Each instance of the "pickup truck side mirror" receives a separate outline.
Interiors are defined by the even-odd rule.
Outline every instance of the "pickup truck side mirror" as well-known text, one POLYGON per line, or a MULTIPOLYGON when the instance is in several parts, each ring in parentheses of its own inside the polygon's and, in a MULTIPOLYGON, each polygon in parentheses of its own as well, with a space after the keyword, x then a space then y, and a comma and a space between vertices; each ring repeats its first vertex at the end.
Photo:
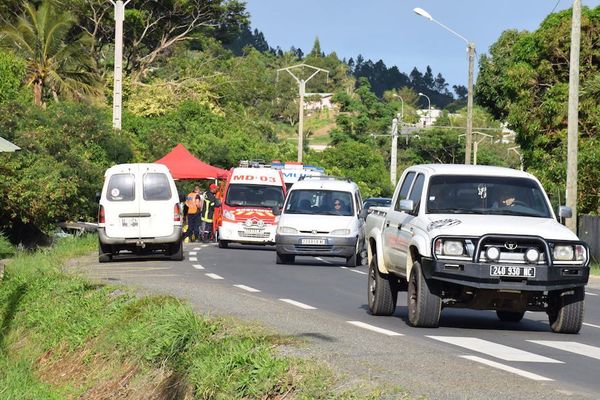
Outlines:
POLYGON ((406 199, 400 201, 400 211, 411 212, 415 211, 414 210, 414 201, 412 200, 406 199))
POLYGON ((564 206, 559 206, 558 210, 558 214, 560 218, 571 218, 572 216, 572 210, 570 207, 564 206))
POLYGON ((366 219, 366 218, 369 213, 369 209, 367 208, 362 208, 358 216, 360 220, 361 219, 366 219))

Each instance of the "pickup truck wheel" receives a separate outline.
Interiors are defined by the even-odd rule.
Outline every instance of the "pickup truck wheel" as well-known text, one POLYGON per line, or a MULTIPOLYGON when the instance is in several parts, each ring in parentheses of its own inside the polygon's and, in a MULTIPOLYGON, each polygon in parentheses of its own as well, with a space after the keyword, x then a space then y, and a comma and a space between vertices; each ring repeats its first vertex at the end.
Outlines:
POLYGON ((291 264, 295 262, 295 257, 294 255, 282 254, 278 252, 276 254, 276 264, 291 264))
POLYGON ((576 287, 576 288, 559 291, 553 291, 549 293, 548 306, 547 312, 549 319, 550 326, 553 332, 558 333, 569 333, 574 334, 579 332, 583 324, 584 304, 584 299, 585 293, 583 287, 576 287))
POLYGON ((499 320, 507 322, 517 322, 521 321, 525 313, 525 311, 507 311, 497 310, 496 313, 499 320))
POLYGON ((369 269, 368 280, 368 304, 371 314, 376 315, 392 315, 396 309, 397 297, 397 288, 394 280, 388 275, 380 272, 377 263, 377 258, 375 255, 371 261, 369 269))
POLYGON ((184 259, 183 250, 183 242, 184 241, 180 240, 179 241, 170 245, 169 246, 169 255, 171 260, 177 261, 181 261, 184 259))
POLYGON ((229 242, 225 240, 219 240, 218 243, 218 247, 221 248, 227 248, 229 243, 229 242))
POLYGON ((433 281, 425 279, 422 272, 420 263, 416 261, 413 266, 408 284, 407 298, 409 323, 415 327, 438 327, 441 310, 441 298, 438 293, 437 286, 433 281))
POLYGON ((110 245, 105 245, 100 242, 98 248, 99 252, 99 258, 98 256, 99 263, 103 263, 110 262, 112 259, 112 254, 111 250, 112 250, 110 245))

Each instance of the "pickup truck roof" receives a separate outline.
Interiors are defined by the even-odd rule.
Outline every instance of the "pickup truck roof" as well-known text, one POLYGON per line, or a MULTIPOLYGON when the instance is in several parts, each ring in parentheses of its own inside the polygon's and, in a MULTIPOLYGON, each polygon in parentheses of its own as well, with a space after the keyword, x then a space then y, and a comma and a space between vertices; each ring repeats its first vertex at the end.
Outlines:
POLYGON ((497 176, 505 176, 529 178, 536 178, 532 175, 525 172, 503 167, 476 165, 450 164, 423 164, 410 167, 409 170, 418 170, 429 175, 449 174, 454 175, 474 175, 497 176))

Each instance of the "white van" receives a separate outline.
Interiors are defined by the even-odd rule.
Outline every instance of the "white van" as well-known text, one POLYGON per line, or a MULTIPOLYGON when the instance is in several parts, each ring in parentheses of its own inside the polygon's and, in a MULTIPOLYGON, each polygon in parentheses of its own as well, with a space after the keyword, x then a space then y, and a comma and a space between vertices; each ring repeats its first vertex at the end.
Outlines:
POLYGON ((293 263, 297 255, 346 258, 346 265, 354 267, 362 264, 362 255, 364 240, 364 234, 363 229, 364 219, 359 217, 362 206, 362 200, 358 186, 350 180, 324 176, 318 177, 307 176, 294 183, 289 192, 277 226, 276 243, 276 263, 281 264, 293 263))
POLYGON ((159 250, 174 260, 183 260, 182 231, 182 218, 178 192, 173 179, 167 167, 161 164, 147 164, 140 163, 117 165, 107 169, 99 202, 98 223, 99 249, 99 262, 109 262, 115 254, 122 250, 127 250, 140 254, 159 250))

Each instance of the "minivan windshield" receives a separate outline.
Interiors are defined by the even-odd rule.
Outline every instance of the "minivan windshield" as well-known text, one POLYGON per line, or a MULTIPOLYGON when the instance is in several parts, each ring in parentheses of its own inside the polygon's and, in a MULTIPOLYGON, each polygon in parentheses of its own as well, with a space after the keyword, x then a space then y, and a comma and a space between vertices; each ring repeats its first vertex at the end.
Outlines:
POLYGON ((437 175, 431 176, 426 201, 426 214, 475 214, 525 216, 547 218, 552 218, 543 190, 537 182, 529 178, 461 175, 437 175))
POLYGON ((283 207, 284 197, 283 189, 281 186, 263 185, 235 184, 230 184, 225 197, 225 204, 229 206, 258 207, 264 207, 271 208, 276 206, 280 208, 283 207))
POLYGON ((343 191, 324 190, 316 189, 298 189, 290 192, 285 208, 284 212, 290 214, 336 215, 346 216, 350 216, 354 215, 354 210, 351 192, 343 191))

